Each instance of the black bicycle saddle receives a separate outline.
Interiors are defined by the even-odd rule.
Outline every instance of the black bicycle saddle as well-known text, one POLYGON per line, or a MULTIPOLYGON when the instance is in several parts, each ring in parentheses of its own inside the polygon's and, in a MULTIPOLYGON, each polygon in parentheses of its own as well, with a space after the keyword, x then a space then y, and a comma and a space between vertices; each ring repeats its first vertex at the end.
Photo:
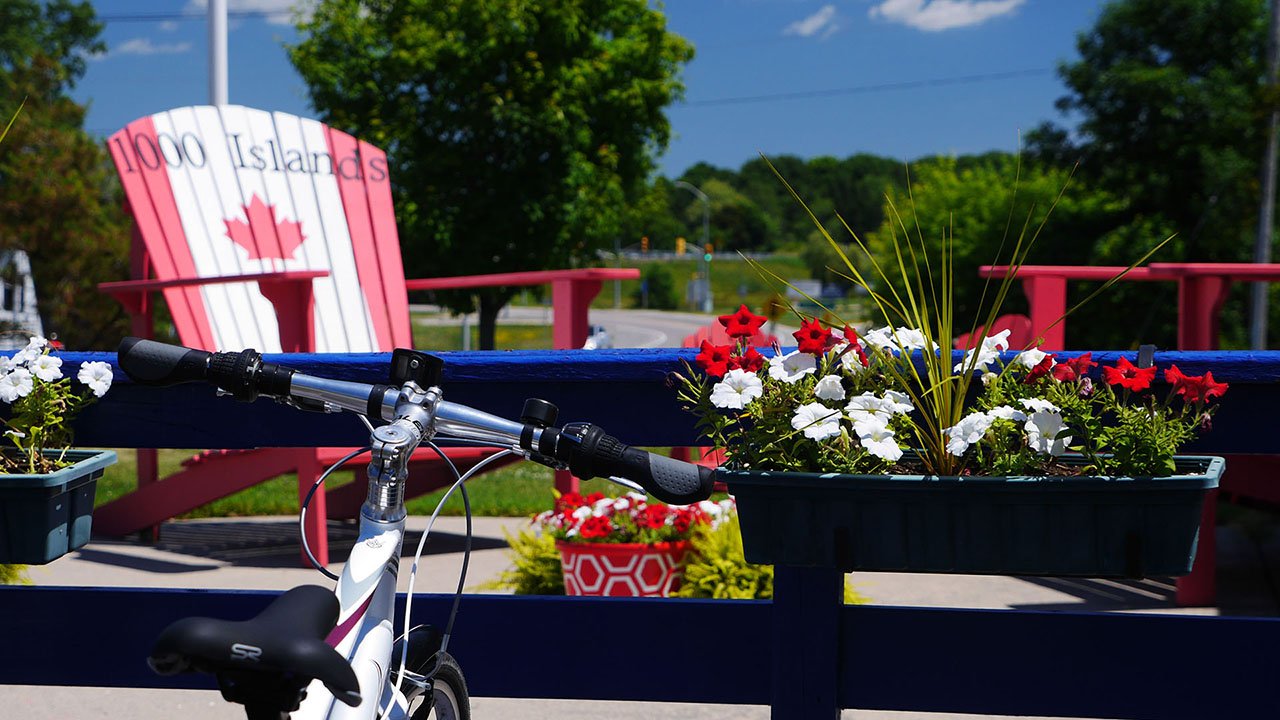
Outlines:
POLYGON ((280 693, 297 695, 313 679, 319 679, 337 699, 355 707, 361 700, 356 676, 346 659, 324 641, 336 624, 340 608, 338 600, 330 590, 315 585, 303 585, 282 594, 254 618, 242 622, 200 617, 184 618, 168 626, 159 637, 148 659, 148 664, 157 674, 170 675, 186 671, 206 672, 217 675, 224 695, 228 700, 248 704, 280 684, 280 693))

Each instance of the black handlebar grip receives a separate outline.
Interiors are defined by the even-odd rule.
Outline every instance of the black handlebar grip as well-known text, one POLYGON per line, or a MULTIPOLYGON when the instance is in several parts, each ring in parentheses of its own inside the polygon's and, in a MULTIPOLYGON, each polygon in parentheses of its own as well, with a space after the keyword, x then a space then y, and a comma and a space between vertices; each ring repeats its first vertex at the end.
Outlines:
POLYGON ((206 379, 209 363, 212 353, 133 337, 125 337, 118 346, 118 362, 128 377, 139 384, 165 386, 188 382, 194 382, 206 379))
POLYGON ((616 466, 621 471, 613 473, 628 478, 647 478, 649 481, 637 480, 655 497, 670 504, 685 505, 705 500, 711 495, 714 483, 715 470, 635 448, 627 447, 616 466))
POLYGON ((638 483, 647 491, 664 502, 683 505, 705 500, 710 496, 714 483, 714 470, 631 447, 611 436, 595 425, 575 423, 564 426, 560 432, 551 434, 554 456, 568 463, 571 471, 580 478, 615 476, 626 478, 638 483))

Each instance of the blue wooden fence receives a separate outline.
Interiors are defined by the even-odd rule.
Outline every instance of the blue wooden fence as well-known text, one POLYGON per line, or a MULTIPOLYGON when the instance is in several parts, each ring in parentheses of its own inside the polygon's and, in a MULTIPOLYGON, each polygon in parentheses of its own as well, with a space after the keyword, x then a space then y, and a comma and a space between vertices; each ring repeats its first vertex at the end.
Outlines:
MULTIPOLYGON (((839 606, 839 574, 834 571, 779 568, 774 602, 642 600, 467 596, 457 621, 455 647, 475 694, 483 696, 773 704, 776 718, 832 718, 842 708, 1176 720, 1280 716, 1280 619, 839 606), (624 628, 655 628, 643 640, 619 641, 624 628)), ((160 678, 149 673, 142 660, 161 627, 184 615, 251 616, 274 596, 263 592, 65 588, 0 588, 0 634, 10 651, 0 654, 0 683, 140 687, 210 687, 199 677, 160 678)), ((691 354, 675 351, 447 353, 446 397, 514 417, 527 396, 543 397, 561 405, 561 419, 595 421, 632 444, 681 445, 694 441, 690 419, 679 411, 664 378, 691 354)), ((355 418, 297 413, 262 400, 249 407, 218 397, 205 387, 143 388, 120 381, 106 399, 84 414, 78 426, 78 443, 87 446, 217 447, 354 445, 365 438, 355 418)), ((1212 369, 1216 378, 1233 384, 1211 434, 1197 444, 1197 452, 1274 453, 1280 450, 1280 353, 1167 353, 1156 356, 1161 367, 1175 361, 1187 374, 1212 369)), ((295 356, 273 358, 314 374, 375 382, 385 379, 387 356, 295 356)), ((415 617, 445 617, 448 597, 416 598, 415 617)), ((65 354, 68 365, 88 359, 115 361, 110 354, 65 354)), ((1115 353, 1095 353, 1095 358, 1111 363, 1115 353)))

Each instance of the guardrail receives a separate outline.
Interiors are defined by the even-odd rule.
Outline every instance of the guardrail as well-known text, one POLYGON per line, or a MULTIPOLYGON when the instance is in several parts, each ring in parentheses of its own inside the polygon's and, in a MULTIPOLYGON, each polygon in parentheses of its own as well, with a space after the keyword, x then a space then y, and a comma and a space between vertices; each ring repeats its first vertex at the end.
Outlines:
MULTIPOLYGON (((839 572, 778 567, 775 601, 696 601, 466 596, 455 629, 457 653, 476 696, 772 704, 774 718, 836 718, 840 708, 1174 720, 1278 716, 1280 707, 1273 680, 1280 675, 1280 619, 841 606, 838 601, 839 572), (617 643, 610 635, 616 627, 653 627, 652 643, 617 643), (562 642, 567 628, 578 641, 562 642), (600 643, 585 641, 598 631, 600 643)), ((161 678, 148 672, 142 659, 162 626, 179 617, 195 614, 248 617, 266 605, 272 592, 64 588, 4 588, 0 590, 0 635, 14 652, 0 654, 0 683, 143 687, 212 687, 198 676, 161 678)), ((664 378, 690 350, 447 353, 446 396, 497 413, 517 415, 525 396, 542 396, 560 405, 562 419, 589 419, 636 445, 687 445, 695 442, 691 420, 678 409, 664 378)), ((79 443, 86 446, 218 447, 350 445, 363 439, 357 419, 304 414, 261 401, 252 408, 219 398, 206 387, 141 388, 122 381, 76 425, 79 443)), ((1234 386, 1215 421, 1215 431, 1197 444, 1196 452, 1274 453, 1280 421, 1280 353, 1199 353, 1159 353, 1158 365, 1175 362, 1190 375, 1210 370, 1234 386)), ((384 380, 387 355, 333 356, 298 355, 273 358, 308 372, 367 381, 384 380)), ((415 617, 445 617, 448 597, 427 596, 416 599, 415 617)), ((112 354, 66 354, 64 361, 115 360, 112 354)), ((1095 359, 1112 362, 1116 353, 1095 353, 1095 359)))

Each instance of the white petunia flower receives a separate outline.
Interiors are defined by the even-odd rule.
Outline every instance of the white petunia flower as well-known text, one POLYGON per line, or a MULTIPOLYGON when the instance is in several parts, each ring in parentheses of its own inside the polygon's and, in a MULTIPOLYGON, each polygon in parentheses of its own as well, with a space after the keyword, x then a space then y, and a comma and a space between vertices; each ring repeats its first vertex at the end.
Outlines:
POLYGON ((969 367, 970 362, 974 361, 973 370, 985 373, 991 372, 990 366, 999 359, 999 353, 1008 348, 1008 337, 1011 331, 1006 329, 992 336, 984 337, 978 347, 970 349, 962 362, 954 366, 953 372, 962 372, 969 367), (972 360, 976 354, 976 361, 972 360))
POLYGON ((20 365, 26 364, 43 354, 48 346, 48 341, 42 336, 37 335, 30 338, 27 346, 17 353, 13 359, 15 364, 20 365))
POLYGON ((783 356, 775 356, 769 359, 768 373, 771 378, 788 384, 795 383, 803 377, 816 372, 816 357, 805 353, 801 353, 797 350, 783 356))
POLYGON ((46 382, 52 382, 62 378, 61 364, 62 366, 62 359, 53 355, 42 354, 33 359, 29 365, 30 371, 39 379, 46 382))
POLYGON ((907 414, 911 412, 915 409, 908 395, 901 392, 890 390, 886 390, 883 394, 883 399, 890 404, 891 411, 896 414, 907 414))
POLYGON ((1011 420, 1017 422, 1024 422, 1027 418, 1026 414, 1019 410, 1010 406, 1004 405, 990 409, 987 413, 990 417, 1011 420))
POLYGON ((105 362, 86 362, 81 365, 77 377, 80 382, 88 386, 97 397, 103 397, 111 386, 113 379, 111 366, 105 362))
POLYGON ((876 396, 869 391, 851 398, 845 407, 845 412, 854 423, 874 420, 882 423, 887 423, 895 412, 895 406, 893 402, 876 396))
POLYGON ((0 356, 0 375, 4 375, 17 366, 13 359, 8 356, 0 356))
POLYGON ((571 516, 578 520, 582 520, 592 516, 592 509, 587 506, 582 506, 575 509, 571 516))
POLYGON ((949 453, 956 456, 962 456, 972 444, 979 442, 990 427, 994 418, 987 414, 979 411, 972 413, 961 420, 953 427, 946 430, 948 439, 946 447, 949 453))
POLYGON ((27 369, 19 367, 12 370, 0 379, 0 400, 10 403, 29 394, 33 388, 33 377, 27 369))
POLYGON ((763 388, 762 383, 755 373, 739 369, 728 370, 722 381, 714 384, 709 400, 717 407, 727 409, 743 409, 749 403, 763 394, 763 388))
POLYGON ((1027 410, 1036 411, 1040 411, 1054 413, 1060 412, 1060 408, 1051 402, 1040 398, 1026 398, 1019 401, 1027 410))
POLYGON ((860 443, 870 454, 890 462, 894 462, 901 458, 903 452, 894 439, 894 432, 884 423, 873 419, 855 422, 854 429, 859 437, 860 443))
MULTIPOLYGON (((1014 360, 1014 364, 1019 364, 1029 369, 1036 367, 1043 361, 1048 354, 1036 348, 1032 348, 1019 353, 1014 360)), ((1056 364, 1056 361, 1051 361, 1051 367, 1056 364)))
POLYGON ((886 325, 885 327, 872 329, 862 335, 863 340, 870 345, 885 350, 890 350, 896 348, 897 344, 893 338, 893 329, 886 325))
POLYGON ((825 400, 843 400, 846 396, 846 392, 842 384, 839 376, 833 375, 826 375, 819 380, 814 389, 814 395, 819 398, 825 400))
MULTIPOLYGON (((869 369, 862 361, 856 350, 851 350, 839 356, 841 367, 850 375, 856 375, 869 369)), ((842 350, 844 346, 837 346, 842 350)))
POLYGON ((1056 412, 1037 411, 1030 416, 1024 426, 1028 436, 1028 441, 1032 449, 1042 454, 1048 454, 1056 457, 1064 453, 1072 440, 1072 436, 1058 437, 1065 428, 1062 416, 1056 412))
POLYGON ((802 430, 805 437, 815 440, 820 440, 840 434, 840 412, 818 403, 809 403, 797 407, 791 421, 792 427, 797 430, 802 430))

